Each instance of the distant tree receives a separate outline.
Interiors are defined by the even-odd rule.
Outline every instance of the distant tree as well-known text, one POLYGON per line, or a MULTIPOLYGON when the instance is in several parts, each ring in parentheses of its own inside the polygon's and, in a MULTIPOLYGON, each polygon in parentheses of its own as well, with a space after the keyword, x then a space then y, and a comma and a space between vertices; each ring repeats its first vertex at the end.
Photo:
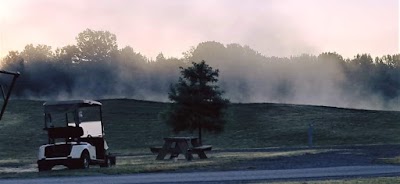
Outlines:
POLYGON ((324 52, 320 54, 319 54, 317 58, 319 62, 332 62, 337 63, 344 64, 345 61, 342 56, 335 52, 324 52))
POLYGON ((98 62, 111 61, 112 56, 118 52, 118 47, 116 37, 116 35, 111 33, 108 31, 95 31, 90 29, 86 29, 86 30, 78 34, 77 38, 76 36, 77 45, 80 55, 79 57, 80 61, 98 62))
POLYGON ((77 46, 75 45, 68 45, 61 48, 57 48, 55 51, 55 56, 57 60, 63 64, 70 64, 78 62, 79 50, 77 46))
POLYGON ((381 58, 378 58, 380 62, 384 62, 385 63, 389 66, 393 67, 398 68, 400 67, 400 54, 396 54, 398 55, 386 55, 381 58))
POLYGON ((162 52, 160 53, 156 56, 156 62, 164 62, 166 59, 163 53, 162 52))
POLYGON ((3 69, 13 71, 20 71, 24 69, 24 61, 19 52, 17 51, 9 51, 9 52, 7 56, 3 58, 3 69))
POLYGON ((216 84, 218 81, 219 70, 215 70, 203 61, 199 63, 192 62, 192 65, 185 69, 181 67, 181 75, 177 84, 171 86, 169 94, 169 98, 173 103, 167 112, 165 118, 168 124, 173 127, 173 132, 178 132, 187 130, 191 132, 198 129, 200 144, 202 144, 202 131, 203 129, 210 132, 218 133, 222 131, 226 121, 224 117, 224 111, 227 107, 230 101, 221 97, 223 93, 216 84))
POLYGON ((121 63, 123 63, 128 64, 126 63, 135 64, 143 64, 147 62, 147 58, 145 57, 141 54, 134 51, 132 47, 128 46, 125 47, 119 50, 117 57, 118 57, 117 60, 121 63))
POLYGON ((54 55, 51 49, 51 46, 43 45, 40 44, 35 46, 32 44, 27 44, 24 49, 20 54, 20 55, 25 61, 29 63, 36 62, 47 62, 52 60, 54 55))
POLYGON ((226 63, 230 61, 227 59, 228 55, 227 55, 225 46, 221 43, 213 41, 206 41, 208 42, 203 42, 198 44, 195 48, 192 48, 188 51, 183 53, 185 60, 190 61, 197 61, 206 60, 210 65, 214 66, 215 63, 226 63))
POLYGON ((357 54, 353 60, 350 62, 352 62, 357 65, 359 65, 363 68, 362 69, 371 67, 374 63, 373 64, 373 59, 370 54, 357 54))

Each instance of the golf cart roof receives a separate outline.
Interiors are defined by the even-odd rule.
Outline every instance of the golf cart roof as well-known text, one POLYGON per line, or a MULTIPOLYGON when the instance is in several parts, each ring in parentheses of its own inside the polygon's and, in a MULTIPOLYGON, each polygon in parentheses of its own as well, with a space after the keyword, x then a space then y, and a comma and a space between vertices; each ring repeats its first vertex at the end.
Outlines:
POLYGON ((100 102, 91 100, 72 100, 70 101, 52 101, 46 102, 42 105, 44 105, 44 111, 45 113, 56 112, 68 112, 73 111, 79 108, 84 107, 88 107, 99 106, 103 105, 100 102))

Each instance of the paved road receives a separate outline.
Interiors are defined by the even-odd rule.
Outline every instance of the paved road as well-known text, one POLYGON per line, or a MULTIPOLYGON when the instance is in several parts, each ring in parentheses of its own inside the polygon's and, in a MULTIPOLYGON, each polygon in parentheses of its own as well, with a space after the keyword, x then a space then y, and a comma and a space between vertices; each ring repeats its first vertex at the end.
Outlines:
POLYGON ((363 176, 396 175, 400 175, 400 166, 377 165, 379 166, 352 166, 340 167, 318 168, 301 169, 279 170, 257 170, 235 171, 205 172, 177 173, 162 173, 140 174, 129 175, 111 176, 72 177, 50 178, 26 179, 18 179, 0 180, 0 184, 18 184, 25 183, 33 184, 38 183, 42 184, 67 183, 97 184, 104 183, 126 184, 135 183, 178 183, 180 182, 185 183, 192 182, 190 183, 203 182, 223 182, 246 181, 259 180, 302 179, 313 178, 336 177, 363 176))

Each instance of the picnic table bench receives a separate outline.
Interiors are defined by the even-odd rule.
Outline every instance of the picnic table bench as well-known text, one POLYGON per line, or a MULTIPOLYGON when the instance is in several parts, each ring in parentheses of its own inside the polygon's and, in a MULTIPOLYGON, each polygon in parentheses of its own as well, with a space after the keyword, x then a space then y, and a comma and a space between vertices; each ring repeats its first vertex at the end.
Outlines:
POLYGON ((158 154, 156 160, 163 160, 168 154, 170 155, 170 159, 172 159, 179 156, 179 154, 183 154, 187 160, 192 160, 193 158, 193 154, 197 154, 198 155, 200 159, 206 159, 207 157, 205 153, 205 151, 209 151, 213 148, 212 147, 211 145, 199 145, 198 140, 198 138, 190 137, 167 137, 169 138, 164 138, 164 145, 161 147, 150 147, 151 152, 155 154, 158 154))

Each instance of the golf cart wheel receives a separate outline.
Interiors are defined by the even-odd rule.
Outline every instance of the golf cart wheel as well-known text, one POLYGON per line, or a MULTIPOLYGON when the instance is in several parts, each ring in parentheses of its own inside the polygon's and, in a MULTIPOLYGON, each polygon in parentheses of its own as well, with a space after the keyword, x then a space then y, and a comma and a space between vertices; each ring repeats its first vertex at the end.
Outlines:
POLYGON ((38 164, 38 171, 40 172, 44 171, 48 171, 51 170, 52 166, 45 164, 41 163, 43 164, 38 164))
POLYGON ((86 150, 84 151, 83 152, 80 159, 80 168, 83 169, 88 169, 90 166, 90 158, 89 154, 86 150))
POLYGON ((107 155, 105 158, 105 162, 101 164, 100 163, 100 167, 111 167, 112 165, 111 166, 111 161, 109 157, 107 155))

